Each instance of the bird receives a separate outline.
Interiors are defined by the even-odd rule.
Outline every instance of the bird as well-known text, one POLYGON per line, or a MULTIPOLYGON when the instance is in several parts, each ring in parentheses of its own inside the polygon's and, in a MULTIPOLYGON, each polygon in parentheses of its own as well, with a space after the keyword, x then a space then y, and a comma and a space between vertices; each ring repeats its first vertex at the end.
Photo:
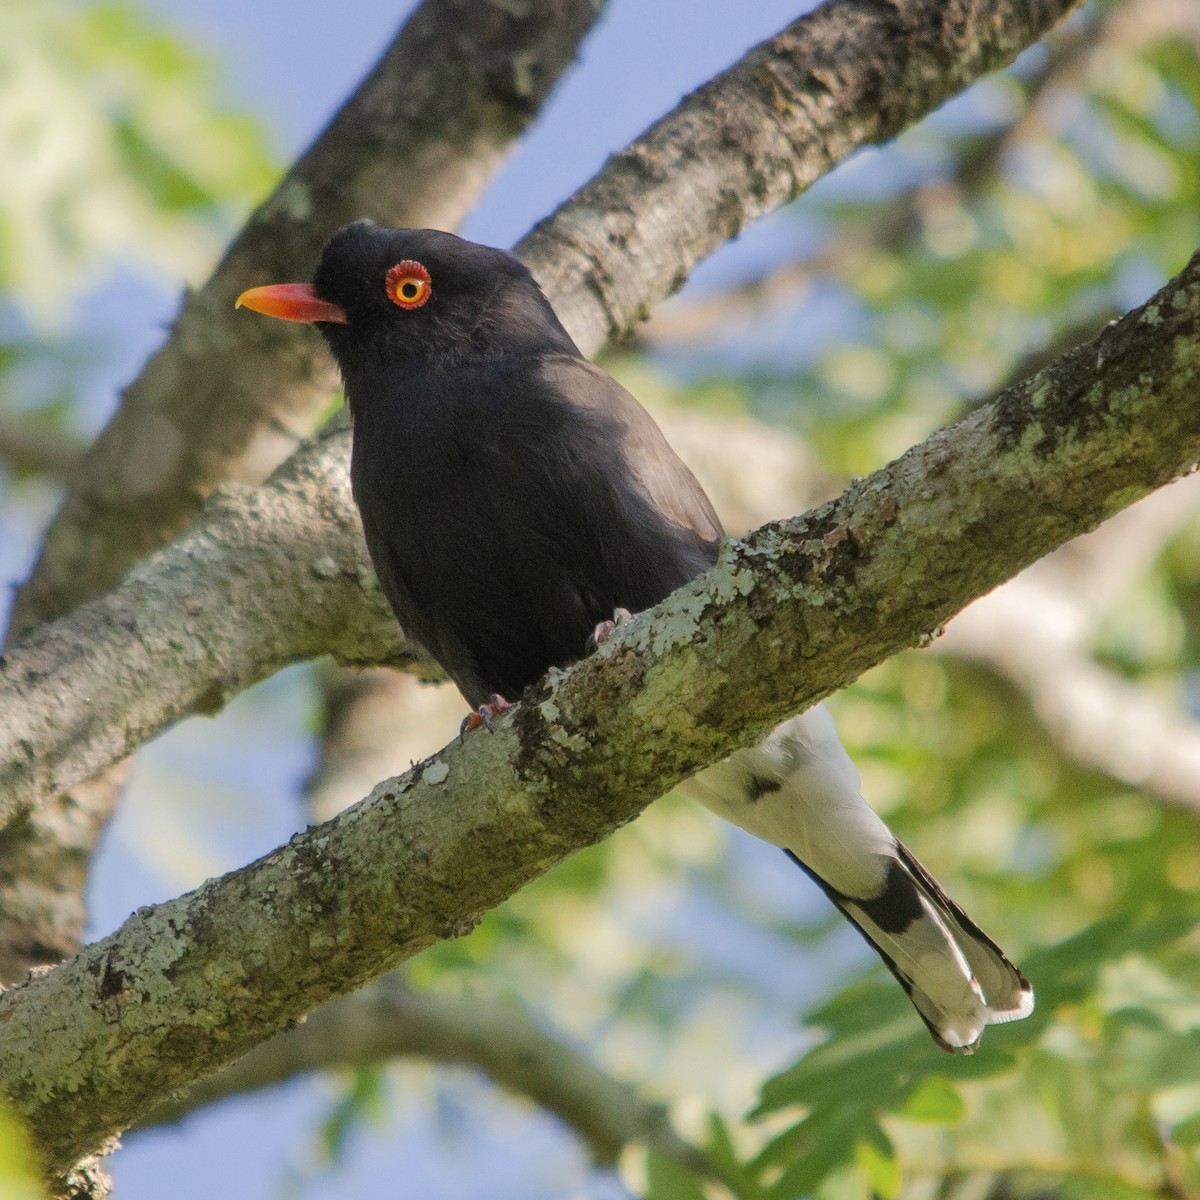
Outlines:
MULTIPOLYGON (((492 724, 533 682, 582 657, 629 613, 649 608, 714 564, 724 531, 709 498, 648 413, 624 387, 580 352, 528 268, 515 255, 438 230, 388 228, 363 219, 341 228, 325 244, 310 283, 271 284, 243 291, 236 304, 268 316, 315 325, 340 369, 352 421, 351 483, 376 575, 401 627, 440 663, 472 709, 463 727, 492 724)), ((939 1047, 972 1053, 987 1025, 1021 1019, 1033 1011, 1033 988, 1002 951, 947 894, 862 797, 859 776, 824 705, 782 721, 764 740, 696 774, 678 789, 726 819, 781 849, 810 876, 871 945, 906 992, 939 1047)))

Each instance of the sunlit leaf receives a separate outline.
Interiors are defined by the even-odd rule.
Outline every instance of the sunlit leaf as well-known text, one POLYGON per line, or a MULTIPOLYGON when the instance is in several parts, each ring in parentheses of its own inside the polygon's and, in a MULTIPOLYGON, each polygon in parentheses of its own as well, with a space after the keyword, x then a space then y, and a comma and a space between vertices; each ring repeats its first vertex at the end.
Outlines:
POLYGON ((655 1150, 651 1150, 648 1155, 646 1200, 708 1200, 699 1180, 678 1163, 655 1150))
POLYGON ((960 1092, 948 1080, 931 1077, 924 1080, 909 1096, 899 1110, 900 1114, 907 1119, 937 1124, 951 1124, 961 1119, 965 1111, 965 1105, 960 1092))

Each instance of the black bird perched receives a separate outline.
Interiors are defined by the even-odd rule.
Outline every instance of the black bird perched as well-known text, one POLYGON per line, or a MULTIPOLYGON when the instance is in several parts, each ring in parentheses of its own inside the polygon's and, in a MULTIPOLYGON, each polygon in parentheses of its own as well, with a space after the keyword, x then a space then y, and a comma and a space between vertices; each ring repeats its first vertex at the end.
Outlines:
MULTIPOLYGON (((582 356, 528 270, 515 256, 436 230, 386 229, 361 220, 336 232, 323 251, 312 284, 273 285, 246 291, 237 303, 268 315, 316 324, 339 364, 353 418, 352 484, 376 573, 401 625, 439 661, 486 724, 550 668, 579 659, 616 611, 648 608, 714 563, 722 530, 709 499, 645 410, 622 386, 582 356)), ((940 1046, 970 1052, 988 1023, 1019 1019, 1032 1011, 1032 991, 1020 972, 938 885, 860 796, 858 775, 823 707, 784 721, 759 747, 732 755, 681 787, 720 815, 786 850, 874 946, 905 989, 940 1046)))

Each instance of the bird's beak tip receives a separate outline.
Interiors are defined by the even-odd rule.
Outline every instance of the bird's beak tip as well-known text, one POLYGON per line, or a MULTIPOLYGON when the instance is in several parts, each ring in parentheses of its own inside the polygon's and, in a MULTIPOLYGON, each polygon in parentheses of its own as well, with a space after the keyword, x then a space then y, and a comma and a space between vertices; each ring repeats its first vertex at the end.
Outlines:
POLYGON ((235 302, 235 309, 245 308, 280 319, 306 323, 318 322, 344 324, 348 323, 347 315, 341 307, 319 297, 311 284, 274 284, 249 289, 240 293, 235 302))

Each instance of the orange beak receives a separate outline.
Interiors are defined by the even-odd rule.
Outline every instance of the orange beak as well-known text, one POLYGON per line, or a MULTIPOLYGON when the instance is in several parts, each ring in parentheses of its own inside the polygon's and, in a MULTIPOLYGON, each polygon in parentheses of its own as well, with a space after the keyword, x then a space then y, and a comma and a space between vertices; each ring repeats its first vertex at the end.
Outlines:
POLYGON ((323 300, 317 295, 311 284, 277 284, 252 288, 242 293, 236 300, 235 308, 244 307, 263 314, 285 320, 308 323, 320 322, 346 324, 348 320, 346 313, 340 306, 323 300))

